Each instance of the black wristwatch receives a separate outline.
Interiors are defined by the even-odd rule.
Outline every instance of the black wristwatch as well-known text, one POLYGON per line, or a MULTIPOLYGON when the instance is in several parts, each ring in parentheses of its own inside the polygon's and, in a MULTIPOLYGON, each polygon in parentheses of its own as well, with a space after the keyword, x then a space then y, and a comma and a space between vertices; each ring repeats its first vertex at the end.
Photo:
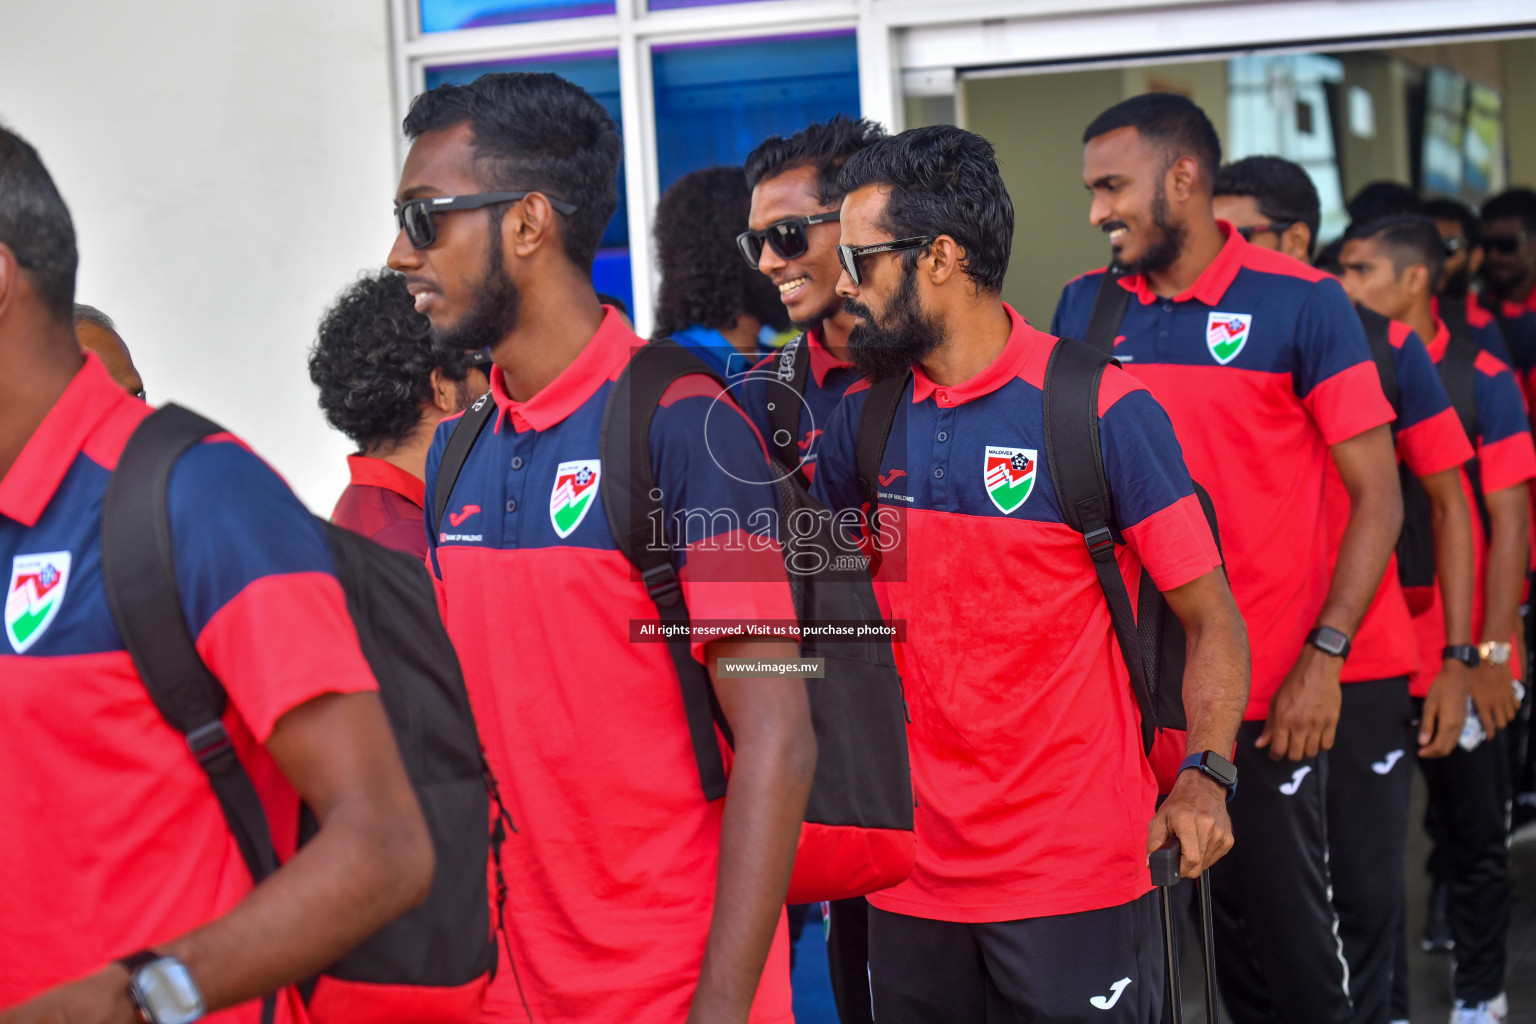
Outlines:
POLYGON ((1351 649, 1350 638, 1343 632, 1328 626, 1318 625, 1306 636, 1306 642, 1329 655, 1347 659, 1351 649))
POLYGON ((1471 668, 1476 668, 1480 663, 1480 657, 1478 649, 1475 645, 1467 644, 1460 645, 1448 645, 1442 649, 1442 660, 1456 660, 1471 668))
POLYGON ((1195 769, 1227 788, 1229 803, 1235 794, 1237 783, 1237 769, 1233 763, 1213 751, 1207 751, 1189 754, 1181 763, 1179 773, 1189 769, 1195 769))
POLYGON ((144 950, 124 958, 118 962, 129 972, 129 998, 143 1024, 193 1024, 206 1016, 206 1005, 186 966, 176 958, 158 954, 150 950, 144 950))

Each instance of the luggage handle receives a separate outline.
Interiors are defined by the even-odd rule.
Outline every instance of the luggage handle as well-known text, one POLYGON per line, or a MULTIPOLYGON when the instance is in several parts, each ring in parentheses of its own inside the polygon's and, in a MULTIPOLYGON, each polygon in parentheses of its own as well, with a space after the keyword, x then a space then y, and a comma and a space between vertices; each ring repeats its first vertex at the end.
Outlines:
MULTIPOLYGON (((1167 1007, 1170 1012, 1167 1024, 1183 1024, 1180 982, 1179 954, 1174 928, 1172 890, 1180 881, 1181 844, 1177 837, 1171 837, 1147 857, 1152 883, 1158 890, 1165 952, 1167 1007)), ((1219 1024, 1219 1000, 1216 981, 1211 899, 1208 870, 1195 879, 1199 899, 1206 988, 1207 1024, 1219 1024)))

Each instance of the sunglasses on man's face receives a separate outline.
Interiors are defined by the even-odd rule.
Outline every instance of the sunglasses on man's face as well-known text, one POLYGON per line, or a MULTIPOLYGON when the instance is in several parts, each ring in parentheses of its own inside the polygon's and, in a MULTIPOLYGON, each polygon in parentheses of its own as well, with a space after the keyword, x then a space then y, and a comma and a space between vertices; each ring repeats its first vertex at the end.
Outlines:
MULTIPOLYGON (((495 204, 519 201, 539 190, 519 191, 501 191, 459 196, 431 196, 416 198, 397 204, 395 211, 399 228, 404 231, 415 249, 427 249, 436 241, 435 216, 444 213, 476 209, 495 204)), ((541 192, 556 211, 567 216, 574 214, 579 207, 541 192)))
POLYGON ((816 224, 836 222, 841 218, 838 211, 811 216, 791 218, 779 221, 761 230, 743 232, 736 237, 738 247, 744 259, 754 269, 758 269, 765 243, 782 259, 793 259, 805 255, 809 248, 808 227, 816 224))
POLYGON ((843 269, 849 276, 855 287, 860 287, 862 283, 860 259, 866 255, 907 250, 925 247, 931 244, 934 240, 933 236, 915 236, 902 239, 862 246, 838 245, 837 250, 840 263, 843 269))
POLYGON ((1523 233, 1511 235, 1486 235, 1482 242, 1485 251, 1507 255, 1515 255, 1527 242, 1527 238, 1523 233))
POLYGON ((1237 233, 1242 236, 1245 241, 1251 242, 1255 234, 1272 233, 1278 236, 1282 234, 1297 222, 1273 221, 1272 222, 1236 228, 1237 233))

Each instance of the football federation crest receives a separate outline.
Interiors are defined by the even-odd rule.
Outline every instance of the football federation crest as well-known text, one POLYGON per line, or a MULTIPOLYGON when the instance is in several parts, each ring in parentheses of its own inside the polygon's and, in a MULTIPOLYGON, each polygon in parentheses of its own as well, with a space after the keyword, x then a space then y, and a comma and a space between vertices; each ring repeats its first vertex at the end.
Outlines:
POLYGON ((560 538, 566 538, 575 530, 596 500, 601 468, 599 459, 563 462, 558 465, 556 477, 550 500, 550 517, 555 530, 560 538))
POLYGON ((990 498, 997 508, 1005 514, 1011 513, 1020 507, 1032 492, 1037 470, 1037 450, 988 446, 985 449, 984 485, 990 498))
POLYGON ((68 551, 15 556, 13 561, 4 610, 4 622, 7 639, 16 654, 25 653, 43 634, 56 617, 65 595, 72 557, 68 551))
POLYGON ((1250 335, 1252 314, 1226 313, 1213 311, 1208 314, 1207 335, 1207 346, 1213 357, 1219 364, 1226 365, 1236 357, 1245 345, 1250 335))

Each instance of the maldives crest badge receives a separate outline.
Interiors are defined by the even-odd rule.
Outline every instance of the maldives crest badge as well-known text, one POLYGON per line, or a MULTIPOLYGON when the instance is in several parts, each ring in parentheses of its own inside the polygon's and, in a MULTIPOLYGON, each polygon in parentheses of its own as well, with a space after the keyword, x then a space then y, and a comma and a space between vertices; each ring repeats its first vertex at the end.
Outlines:
POLYGON ((1252 314, 1226 313, 1213 311, 1208 314, 1207 333, 1207 345, 1212 356, 1221 365, 1229 364, 1240 352, 1249 338, 1252 320, 1252 314))
POLYGON ((1012 513, 1024 503, 1032 491, 1037 472, 1037 450, 987 446, 985 452, 984 484, 989 497, 997 508, 1005 514, 1012 513))
POLYGON ((65 595, 71 566, 71 554, 67 551, 18 555, 13 560, 4 609, 4 625, 7 638, 13 650, 18 654, 24 653, 41 638, 56 617, 65 595))
POLYGON ((575 530, 595 502, 601 471, 600 459, 561 462, 558 466, 550 501, 550 514, 553 527, 560 538, 565 539, 575 530))

